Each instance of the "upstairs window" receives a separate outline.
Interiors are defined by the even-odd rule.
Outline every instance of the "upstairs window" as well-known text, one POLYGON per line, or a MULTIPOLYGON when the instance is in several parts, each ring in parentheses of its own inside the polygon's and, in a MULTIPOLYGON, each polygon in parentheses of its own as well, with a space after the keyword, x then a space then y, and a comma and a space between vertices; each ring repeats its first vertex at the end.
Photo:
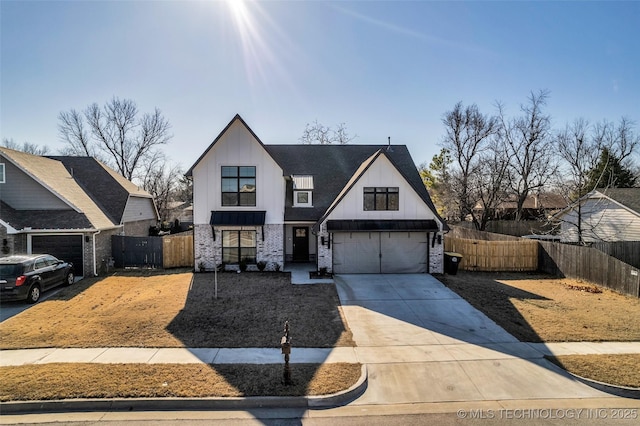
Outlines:
POLYGON ((310 191, 294 191, 294 207, 312 207, 312 192, 310 191))
POLYGON ((364 187, 364 211, 379 211, 390 210, 395 211, 399 210, 399 187, 364 187))
POLYGON ((222 187, 222 206, 256 206, 256 170, 255 166, 223 166, 221 183, 222 187))
POLYGON ((292 177, 294 193, 293 206, 296 207, 312 207, 312 192, 314 188, 313 176, 303 175, 297 175, 292 177))
POLYGON ((0 183, 5 183, 5 165, 4 163, 0 163, 0 183))

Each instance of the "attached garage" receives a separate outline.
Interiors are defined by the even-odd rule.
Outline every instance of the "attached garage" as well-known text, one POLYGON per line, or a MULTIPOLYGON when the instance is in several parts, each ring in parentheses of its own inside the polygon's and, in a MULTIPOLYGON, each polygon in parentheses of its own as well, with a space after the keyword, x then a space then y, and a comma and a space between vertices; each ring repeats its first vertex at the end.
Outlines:
POLYGON ((430 232, 437 232, 437 226, 434 221, 429 220, 409 221, 338 221, 327 221, 327 230, 332 233, 333 272, 338 273, 429 273, 429 238, 430 232))
POLYGON ((43 253, 50 254, 58 258, 67 262, 72 262, 74 266, 74 274, 77 276, 83 276, 83 235, 33 235, 31 238, 31 253, 43 253))

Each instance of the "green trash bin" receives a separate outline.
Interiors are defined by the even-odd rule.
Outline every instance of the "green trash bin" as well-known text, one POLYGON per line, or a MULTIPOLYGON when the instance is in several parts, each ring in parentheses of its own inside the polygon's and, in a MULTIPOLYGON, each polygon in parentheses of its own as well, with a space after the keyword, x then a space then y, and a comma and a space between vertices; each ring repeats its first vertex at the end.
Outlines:
POLYGON ((462 255, 458 253, 452 252, 444 252, 444 272, 451 275, 456 275, 458 270, 459 264, 462 259, 462 255))

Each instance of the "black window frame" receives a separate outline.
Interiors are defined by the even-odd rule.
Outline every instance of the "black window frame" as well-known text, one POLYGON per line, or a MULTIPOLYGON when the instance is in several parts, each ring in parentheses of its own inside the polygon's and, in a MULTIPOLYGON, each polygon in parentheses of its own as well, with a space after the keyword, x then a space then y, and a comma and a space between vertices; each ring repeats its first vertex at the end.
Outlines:
POLYGON ((221 166, 221 205, 227 207, 256 207, 256 166, 221 166), (252 180, 253 189, 249 191, 242 191, 243 186, 251 183, 252 180), (232 191, 224 189, 229 186, 236 188, 232 191), (248 173, 249 169, 252 172, 248 173))
POLYGON ((363 211, 399 211, 399 187, 363 187, 363 211))
POLYGON ((257 264, 257 232, 254 230, 222 230, 222 262, 228 264, 239 264, 243 258, 247 264, 257 264), (253 234, 253 246, 242 246, 242 233, 253 234), (225 242, 229 240, 225 234, 229 234, 230 233, 237 233, 236 237, 237 245, 232 246, 230 245, 225 245, 225 242), (237 262, 236 259, 231 259, 231 257, 237 257, 237 262))

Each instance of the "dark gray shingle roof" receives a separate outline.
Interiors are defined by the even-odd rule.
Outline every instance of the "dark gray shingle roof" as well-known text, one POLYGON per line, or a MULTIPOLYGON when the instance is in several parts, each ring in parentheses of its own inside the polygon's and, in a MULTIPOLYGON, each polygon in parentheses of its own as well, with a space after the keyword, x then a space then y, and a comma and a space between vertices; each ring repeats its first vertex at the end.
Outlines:
POLYGON ((313 208, 293 208, 293 201, 290 197, 291 191, 287 191, 288 196, 285 208, 285 220, 292 221, 316 221, 322 216, 354 174, 365 161, 380 149, 396 167, 432 211, 437 212, 406 146, 402 145, 392 145, 390 151, 386 145, 304 145, 263 145, 268 152, 283 169, 285 176, 298 175, 312 175, 314 179, 313 208))
POLYGON ((630 209, 640 214, 640 188, 609 188, 605 189, 598 189, 598 191, 602 193, 621 204, 630 209))

